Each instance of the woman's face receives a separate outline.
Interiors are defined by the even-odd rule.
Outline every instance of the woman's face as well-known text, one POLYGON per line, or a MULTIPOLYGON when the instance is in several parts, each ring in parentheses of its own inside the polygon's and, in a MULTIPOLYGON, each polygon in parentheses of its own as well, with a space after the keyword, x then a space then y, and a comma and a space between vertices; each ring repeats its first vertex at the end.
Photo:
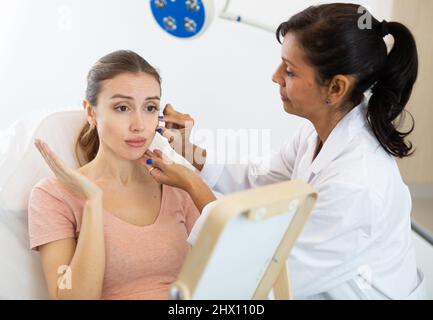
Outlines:
POLYGON ((101 145, 112 152, 121 157, 128 160, 136 160, 140 158, 150 145, 154 137, 156 128, 158 124, 158 118, 160 107, 160 85, 152 76, 145 73, 124 73, 113 78, 102 82, 102 89, 98 96, 98 104, 94 109, 98 133, 101 145))
POLYGON ((314 118, 319 110, 325 107, 326 95, 326 89, 317 83, 314 70, 311 66, 307 64, 304 57, 302 48, 293 34, 287 32, 282 45, 282 61, 278 68, 274 74, 272 80, 280 86, 280 94, 286 112, 295 115, 310 119, 314 118))

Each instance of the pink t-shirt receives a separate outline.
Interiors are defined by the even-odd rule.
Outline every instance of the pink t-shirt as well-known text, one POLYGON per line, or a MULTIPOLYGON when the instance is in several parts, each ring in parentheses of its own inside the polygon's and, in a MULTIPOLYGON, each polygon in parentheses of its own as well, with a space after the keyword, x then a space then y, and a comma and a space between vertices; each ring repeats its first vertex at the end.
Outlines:
MULTIPOLYGON (((104 228, 106 260, 102 299, 169 299, 169 286, 176 280, 191 246, 186 241, 194 223, 199 216, 199 212, 188 194, 182 190, 164 185, 163 189, 159 215, 153 224, 144 226, 137 226, 124 221, 104 209, 104 228)), ((38 250, 38 246, 61 239, 72 238, 77 239, 80 231, 84 201, 72 193, 60 182, 55 178, 44 178, 33 188, 29 199, 28 214, 30 245, 32 249, 38 250)))

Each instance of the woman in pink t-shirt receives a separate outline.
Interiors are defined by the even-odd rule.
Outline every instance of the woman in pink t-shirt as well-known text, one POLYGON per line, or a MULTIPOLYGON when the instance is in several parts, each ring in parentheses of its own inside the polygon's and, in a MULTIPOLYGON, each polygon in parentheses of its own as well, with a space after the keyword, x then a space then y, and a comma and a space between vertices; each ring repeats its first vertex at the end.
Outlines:
MULTIPOLYGON (((170 164, 170 185, 162 185, 154 179, 156 173, 163 180, 159 169, 152 171, 150 160, 144 155, 153 140, 158 123, 161 92, 160 77, 156 70, 140 56, 130 51, 116 51, 101 58, 88 73, 86 97, 83 103, 88 122, 78 137, 76 148, 77 158, 82 166, 77 171, 67 167, 49 148, 43 141, 37 140, 35 144, 54 173, 56 177, 43 179, 32 190, 28 206, 30 244, 32 249, 39 251, 50 297, 57 299, 168 299, 170 285, 176 280, 190 247, 186 240, 203 207, 215 197, 206 187, 200 177, 181 165, 170 164)), ((163 161, 162 152, 156 151, 156 156, 163 161)))

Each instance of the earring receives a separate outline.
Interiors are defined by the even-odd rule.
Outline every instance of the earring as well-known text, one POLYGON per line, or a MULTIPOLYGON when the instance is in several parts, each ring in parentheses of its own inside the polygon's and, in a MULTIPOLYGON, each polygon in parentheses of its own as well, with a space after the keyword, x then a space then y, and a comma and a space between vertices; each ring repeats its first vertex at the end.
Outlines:
POLYGON ((329 98, 328 97, 325 101, 326 105, 329 106, 330 106, 331 102, 329 98))

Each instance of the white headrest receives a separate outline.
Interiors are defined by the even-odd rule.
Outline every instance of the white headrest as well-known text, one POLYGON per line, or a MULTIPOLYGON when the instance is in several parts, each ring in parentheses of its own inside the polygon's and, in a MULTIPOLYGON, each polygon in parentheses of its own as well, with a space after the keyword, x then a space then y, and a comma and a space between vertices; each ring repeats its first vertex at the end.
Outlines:
MULTIPOLYGON (((27 210, 29 194, 34 185, 42 178, 53 176, 53 174, 34 145, 34 139, 39 138, 45 141, 60 158, 70 167, 77 168, 78 164, 75 159, 74 154, 75 142, 86 120, 84 111, 78 110, 76 111, 65 111, 52 114, 43 119, 34 129, 24 121, 17 121, 9 128, 0 145, 3 149, 0 155, 0 207, 8 211, 18 211, 27 210)), ((166 139, 157 133, 150 149, 158 148, 168 155, 173 161, 183 164, 193 169, 191 165, 171 148, 166 139)))

